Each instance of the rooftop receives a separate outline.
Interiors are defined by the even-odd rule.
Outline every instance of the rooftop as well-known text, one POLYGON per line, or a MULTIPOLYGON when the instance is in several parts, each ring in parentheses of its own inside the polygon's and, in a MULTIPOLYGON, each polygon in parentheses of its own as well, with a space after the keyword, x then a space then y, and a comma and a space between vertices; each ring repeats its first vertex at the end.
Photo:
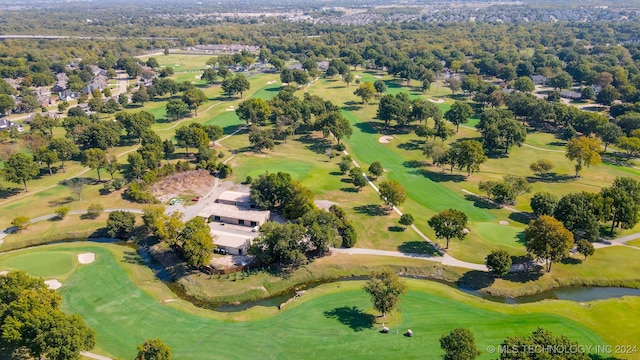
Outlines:
POLYGON ((218 196, 218 200, 222 200, 222 201, 239 203, 248 204, 250 203, 250 194, 248 193, 232 191, 226 191, 222 193, 218 196))
POLYGON ((205 205, 204 209, 197 215, 206 218, 213 216, 219 216, 249 221, 262 222, 266 221, 270 216, 270 211, 266 210, 259 210, 243 208, 232 205, 217 203, 205 205))
POLYGON ((215 236, 214 239, 214 243, 219 246, 226 247, 234 248, 238 248, 251 243, 252 237, 247 235, 247 236, 215 230, 213 228, 214 224, 209 224, 212 229, 211 233, 215 236))

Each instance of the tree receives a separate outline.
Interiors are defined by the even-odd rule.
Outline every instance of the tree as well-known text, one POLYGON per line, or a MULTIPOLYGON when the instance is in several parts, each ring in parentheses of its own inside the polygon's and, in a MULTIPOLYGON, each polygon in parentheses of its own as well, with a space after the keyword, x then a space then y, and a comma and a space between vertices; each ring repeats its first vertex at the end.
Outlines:
POLYGON ((470 330, 462 328, 456 328, 448 334, 440 336, 440 347, 444 350, 445 354, 442 356, 444 360, 474 360, 480 355, 480 351, 477 349, 474 337, 470 330))
POLYGON ((60 161, 56 152, 46 147, 41 147, 35 152, 34 156, 34 160, 38 162, 46 164, 50 175, 53 175, 52 166, 54 162, 60 161))
POLYGON ((549 359, 560 358, 570 360, 588 360, 592 358, 583 350, 588 347, 580 346, 577 342, 573 342, 565 336, 555 336, 549 331, 538 328, 528 337, 521 337, 519 336, 506 338, 499 347, 499 349, 509 349, 512 351, 501 351, 499 360, 544 359, 549 359), (573 349, 571 350, 560 350, 558 349, 573 349), (536 349, 534 354, 531 349, 536 349))
POLYGON ((32 132, 36 131, 40 131, 44 135, 48 135, 52 137, 53 135, 53 129, 58 126, 60 126, 60 122, 58 118, 47 116, 41 116, 40 114, 36 114, 32 121, 31 120, 30 127, 32 132))
POLYGON ((306 71, 299 69, 294 69, 292 72, 293 77, 294 81, 295 82, 299 85, 303 85, 308 83, 309 81, 309 75, 306 71))
POLYGON ((512 262, 511 257, 507 251, 503 250, 492 250, 487 256, 485 260, 486 265, 490 272, 500 277, 504 277, 505 275, 509 273, 512 262))
POLYGON ((537 258, 544 260, 546 264, 546 271, 550 272, 553 261, 559 261, 569 256, 569 251, 574 243, 574 239, 573 235, 561 222, 550 216, 544 215, 536 219, 531 221, 525 232, 526 246, 527 252, 533 255, 537 258))
POLYGON ((201 79, 205 81, 209 84, 214 84, 218 76, 218 74, 215 69, 211 68, 207 68, 207 70, 206 68, 201 76, 201 79))
POLYGON ((22 183, 24 186, 26 191, 28 192, 27 182, 35 177, 39 174, 39 168, 31 156, 21 153, 15 153, 4 164, 3 176, 7 181, 19 184, 22 183))
POLYGON ((280 75, 280 79, 283 84, 289 84, 293 82, 294 80, 293 74, 293 70, 288 68, 282 70, 280 75))
POLYGON ((484 154, 484 150, 480 142, 473 140, 466 140, 454 143, 452 148, 455 153, 455 161, 459 168, 460 169, 466 169, 468 177, 473 172, 479 171, 479 166, 488 160, 487 156, 484 154))
POLYGON ((13 109, 15 105, 15 101, 14 100, 10 95, 4 94, 0 94, 0 116, 4 116, 9 111, 13 109))
POLYGON ((178 128, 175 133, 175 137, 179 146, 184 147, 187 157, 189 156, 188 148, 199 148, 203 146, 207 146, 210 140, 205 130, 197 125, 191 124, 191 125, 178 128))
POLYGON ((446 238, 446 249, 448 249, 450 240, 455 238, 461 241, 465 238, 467 233, 466 229, 467 221, 467 215, 461 211, 454 209, 447 209, 432 217, 428 221, 429 226, 434 230, 437 238, 446 238))
POLYGON ((239 74, 234 77, 233 81, 234 85, 234 89, 239 93, 240 93, 240 98, 242 98, 244 92, 249 90, 250 88, 250 83, 243 74, 239 74))
POLYGON ((521 92, 529 93, 535 90, 535 86, 533 82, 529 76, 522 76, 515 80, 514 85, 514 89, 515 89, 521 92))
POLYGON ((348 156, 343 156, 340 163, 338 164, 339 166, 340 171, 342 174, 346 174, 351 169, 353 162, 351 156, 347 155, 348 156))
POLYGON ((627 154, 627 159, 640 155, 640 138, 636 137, 621 136, 621 137, 617 139, 617 145, 620 149, 624 150, 627 154))
POLYGON ((603 195, 585 192, 567 194, 562 197, 555 207, 553 215, 558 221, 562 222, 565 227, 574 234, 574 239, 585 238, 591 241, 596 241, 600 233, 599 224, 599 220, 605 217, 606 210, 605 207, 605 202, 602 196, 603 195))
POLYGON ((113 238, 124 239, 128 238, 133 231, 135 222, 135 216, 133 213, 124 211, 114 211, 109 214, 106 227, 108 235, 113 238))
POLYGON ((567 73, 561 70, 558 74, 552 77, 547 81, 547 85, 556 89, 565 89, 570 88, 573 82, 573 78, 567 73))
POLYGON ((342 79, 346 84, 348 87, 350 83, 353 82, 354 78, 355 78, 353 74, 349 69, 342 74, 342 79))
POLYGON ((603 87, 600 91, 596 96, 596 102, 603 105, 608 106, 612 104, 616 100, 620 97, 620 93, 611 85, 606 85, 608 86, 603 87))
POLYGON ((473 115, 473 110, 466 102, 456 101, 451 107, 451 108, 444 113, 444 118, 449 121, 456 126, 456 132, 460 131, 459 130, 459 125, 467 123, 469 118, 473 115))
POLYGON ((159 339, 148 339, 137 347, 138 352, 135 360, 171 360, 171 350, 169 346, 164 343, 159 339))
POLYGON ((185 225, 179 236, 179 238, 182 243, 182 252, 185 259, 190 266, 197 268, 209 264, 213 250, 215 247, 210 231, 210 229, 203 218, 199 217, 195 217, 185 223, 185 225))
POLYGON ((270 116, 271 116, 272 110, 268 103, 261 98, 257 97, 243 101, 238 107, 235 111, 239 118, 247 123, 247 125, 254 124, 265 125, 270 116))
POLYGON ((189 106, 189 108, 193 109, 196 116, 197 116, 197 110, 200 105, 208 100, 207 96, 203 92, 203 91, 197 88, 191 88, 185 92, 182 98, 183 102, 189 106))
POLYGON ((54 212, 59 220, 64 219, 70 210, 69 207, 63 206, 56 208, 54 212))
POLYGON ((131 177, 136 178, 140 180, 144 174, 146 167, 145 161, 140 153, 135 152, 128 154, 127 161, 129 165, 129 173, 131 177))
POLYGON ((557 204, 558 204, 558 200, 557 196, 551 193, 542 191, 544 192, 536 192, 529 202, 535 216, 539 217, 543 215, 553 215, 557 204))
POLYGON ((386 317, 386 314, 394 309, 400 301, 400 296, 407 292, 407 287, 394 272, 388 269, 377 272, 371 273, 371 279, 364 284, 363 288, 371 297, 375 309, 381 312, 382 317, 386 317))
POLYGON ((92 349, 95 345, 95 334, 78 315, 68 315, 62 312, 59 307, 62 300, 57 292, 48 288, 42 279, 32 278, 22 271, 13 271, 0 278, 0 301, 3 305, 3 310, 0 316, 0 322, 3 330, 0 336, 4 351, 10 354, 21 348, 22 357, 57 360, 76 359, 80 357, 80 352, 92 349))
POLYGON ((412 214, 403 214, 400 218, 399 223, 405 227, 413 225, 413 224, 415 220, 412 214))
POLYGON ((576 162, 575 168, 576 172, 575 177, 579 177, 579 171, 586 167, 595 166, 601 162, 601 158, 599 154, 601 146, 600 140, 596 138, 584 137, 570 139, 566 145, 566 157, 570 160, 576 162))
POLYGON ((79 152, 78 146, 73 143, 70 139, 66 138, 53 138, 49 145, 49 149, 55 151, 58 157, 61 162, 61 167, 63 172, 65 172, 65 161, 70 160, 73 156, 79 152))
POLYGON ((140 89, 133 93, 131 100, 132 103, 140 103, 144 107, 144 103, 150 100, 150 97, 148 93, 146 88, 143 86, 141 86, 140 89))
POLYGON ((152 114, 145 111, 139 111, 141 112, 133 113, 119 112, 116 116, 116 121, 121 124, 124 129, 127 133, 130 138, 138 138, 141 143, 141 137, 144 131, 150 129, 151 125, 155 123, 155 118, 152 114))
POLYGON ((188 106, 183 100, 179 99, 174 99, 167 102, 166 107, 166 113, 175 120, 180 119, 188 115, 190 111, 188 106))
POLYGON ((406 190, 400 183, 395 180, 387 180, 379 183, 379 190, 381 198, 389 208, 402 204, 406 199, 406 190))
POLYGON ((624 229, 628 229, 632 228, 638 223, 639 219, 638 214, 640 210, 640 182, 630 177, 617 177, 614 181, 611 187, 605 188, 601 190, 601 195, 607 208, 607 213, 610 217, 612 222, 610 233, 613 234, 613 230, 615 226, 620 226, 624 229))
POLYGON ((271 150, 275 146, 274 139, 273 131, 270 129, 263 129, 260 127, 255 125, 251 127, 249 134, 249 141, 254 148, 255 151, 260 152, 265 149, 271 150))
POLYGON ((175 146, 172 140, 170 139, 165 139, 163 142, 163 148, 164 158, 168 160, 175 152, 175 146))
POLYGON ((362 102, 366 104, 368 108, 368 104, 371 99, 376 94, 376 90, 374 86, 371 82, 367 81, 365 82, 360 84, 358 88, 354 91, 354 95, 359 96, 362 100, 362 102))
POLYGON ((357 171, 354 171, 351 176, 352 182, 357 191, 359 192, 367 183, 366 179, 363 174, 361 169, 359 168, 354 168, 353 170, 357 169, 357 171))
POLYGON ((592 255, 595 253, 595 249, 592 243, 585 239, 581 239, 576 242, 576 249, 580 254, 584 255, 586 261, 587 257, 592 255))
POLYGON ((601 138, 604 145, 604 152, 606 152, 608 145, 612 143, 616 143, 624 134, 623 130, 616 124, 608 121, 601 126, 597 127, 596 131, 596 135, 597 135, 601 138))
POLYGON ((97 170, 98 179, 99 183, 101 181, 100 170, 106 167, 108 162, 105 150, 93 148, 86 150, 83 154, 82 165, 89 167, 92 169, 97 170))
POLYGON ((382 165, 379 161, 375 161, 370 164, 370 165, 368 169, 369 173, 375 178, 376 178, 382 175, 384 171, 384 169, 382 165))
POLYGON ((12 227, 15 227, 17 231, 21 231, 27 229, 27 228, 30 224, 30 220, 28 217, 24 216, 18 216, 12 220, 11 223, 12 227))
POLYGON ((284 268, 295 267, 306 261, 305 253, 307 248, 306 243, 307 231, 303 225, 292 223, 281 224, 273 222, 266 222, 260 228, 259 236, 254 240, 248 252, 260 263, 271 265, 276 265, 284 268))
POLYGON ((381 80, 376 80, 373 84, 374 87, 376 92, 376 95, 380 96, 387 91, 387 87, 385 82, 381 80))
POLYGON ((100 215, 104 210, 103 206, 101 204, 97 203, 92 203, 94 204, 90 204, 87 210, 86 216, 91 219, 95 219, 100 216, 100 215))
POLYGON ((533 171, 536 175, 544 177, 554 166, 552 162, 550 160, 546 159, 540 159, 533 163, 531 163, 529 167, 531 171, 533 171))

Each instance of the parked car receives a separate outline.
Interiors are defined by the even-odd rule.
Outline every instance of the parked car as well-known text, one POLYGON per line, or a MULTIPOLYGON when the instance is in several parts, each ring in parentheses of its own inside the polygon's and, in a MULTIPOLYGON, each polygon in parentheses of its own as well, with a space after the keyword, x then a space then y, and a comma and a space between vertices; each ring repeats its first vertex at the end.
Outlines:
POLYGON ((259 230, 259 226, 254 226, 251 230, 251 232, 258 232, 259 230))
POLYGON ((173 205, 177 203, 178 201, 178 199, 176 198, 174 198, 169 201, 169 205, 173 205))
POLYGON ((191 201, 198 202, 200 199, 199 195, 198 197, 195 197, 191 199, 191 201))

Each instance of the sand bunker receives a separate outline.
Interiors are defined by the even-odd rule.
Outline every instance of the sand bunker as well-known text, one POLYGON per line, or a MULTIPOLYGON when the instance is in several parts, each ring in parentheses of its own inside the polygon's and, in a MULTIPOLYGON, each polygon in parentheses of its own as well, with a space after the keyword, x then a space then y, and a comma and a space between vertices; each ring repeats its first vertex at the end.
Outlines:
POLYGON ((55 290, 61 287, 63 285, 59 281, 55 279, 50 279, 52 280, 47 280, 43 282, 48 286, 49 289, 55 290))
POLYGON ((231 111, 235 111, 235 107, 232 105, 230 106, 226 109, 224 110, 229 112, 231 111))
POLYGON ((9 272, 10 271, 0 271, 0 276, 6 276, 9 272))
POLYGON ((390 143, 393 138, 392 136, 383 136, 379 138, 379 142, 385 144, 390 143))
POLYGON ((443 103, 446 101, 443 99, 427 99, 430 101, 434 103, 439 103, 437 104, 443 103))
POLYGON ((498 222, 500 223, 498 224, 503 225, 509 225, 509 221, 503 220, 502 220, 498 222))
POLYGON ((270 81, 269 81, 265 84, 270 85, 275 84, 278 82, 274 80, 270 81))
POLYGON ((195 75, 194 78, 197 79, 201 79, 201 75, 195 75))
POLYGON ((95 254, 90 252, 88 253, 83 253, 78 255, 78 262, 81 264, 89 264, 95 261, 95 254))

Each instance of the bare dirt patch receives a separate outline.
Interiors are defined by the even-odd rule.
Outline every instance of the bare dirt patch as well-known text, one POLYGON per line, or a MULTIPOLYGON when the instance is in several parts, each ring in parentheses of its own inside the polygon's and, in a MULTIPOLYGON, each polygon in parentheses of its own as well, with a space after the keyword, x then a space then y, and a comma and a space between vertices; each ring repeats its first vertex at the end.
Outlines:
POLYGON ((222 269, 230 269, 234 268, 248 264, 252 262, 252 257, 248 256, 232 255, 227 255, 223 256, 214 256, 211 261, 211 266, 212 264, 215 268, 222 269))
POLYGON ((78 254, 77 259, 78 257, 78 262, 81 264, 89 264, 95 261, 95 254, 90 252, 88 253, 86 253, 78 254))
POLYGON ((383 136, 379 138, 379 142, 385 144, 390 143, 393 138, 392 136, 383 136))
POLYGON ((314 202, 317 207, 328 211, 331 206, 336 204, 338 203, 327 200, 314 200, 314 202))
POLYGON ((162 179, 151 187, 152 194, 162 202, 168 201, 172 198, 188 195, 202 196, 206 195, 213 186, 216 179, 206 170, 196 170, 194 171, 183 172, 174 174, 162 179))
POLYGON ((55 290, 61 287, 62 285, 62 283, 56 279, 50 279, 52 280, 47 280, 43 282, 48 286, 49 289, 55 290))

